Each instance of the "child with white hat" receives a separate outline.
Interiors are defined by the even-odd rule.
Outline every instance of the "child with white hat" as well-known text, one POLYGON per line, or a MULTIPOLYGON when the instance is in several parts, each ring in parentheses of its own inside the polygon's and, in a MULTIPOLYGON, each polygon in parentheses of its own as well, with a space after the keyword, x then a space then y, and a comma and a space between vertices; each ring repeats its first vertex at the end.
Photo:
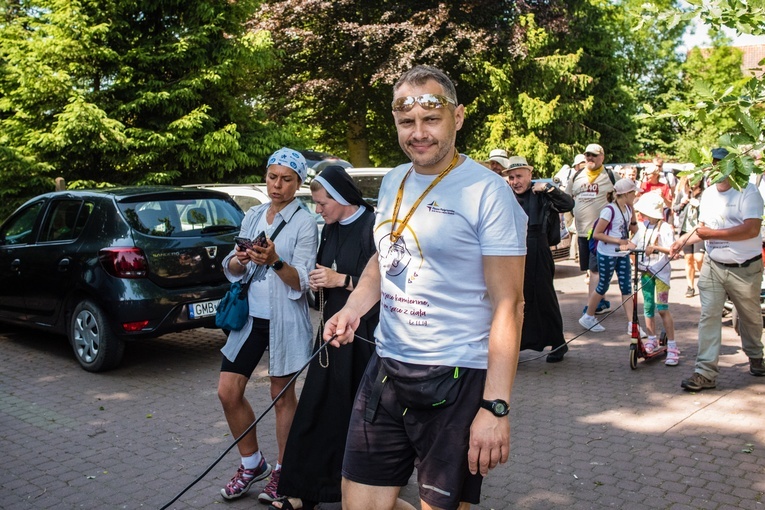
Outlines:
POLYGON ((669 309, 669 299, 671 269, 668 255, 674 239, 674 228, 663 219, 664 199, 657 193, 646 193, 635 202, 634 207, 639 219, 638 231, 632 241, 642 253, 637 255, 638 268, 641 273, 641 284, 645 319, 648 339, 643 346, 649 354, 658 347, 656 328, 655 312, 658 311, 667 334, 668 346, 665 364, 669 366, 676 366, 679 362, 679 352, 674 337, 674 321, 669 309))

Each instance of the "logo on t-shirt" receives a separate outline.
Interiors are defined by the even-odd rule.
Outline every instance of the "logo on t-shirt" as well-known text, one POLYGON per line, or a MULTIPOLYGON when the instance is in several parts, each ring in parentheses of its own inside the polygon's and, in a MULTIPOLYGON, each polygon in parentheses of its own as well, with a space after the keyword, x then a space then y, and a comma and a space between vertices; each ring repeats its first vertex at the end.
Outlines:
POLYGON ((398 276, 408 267, 411 261, 412 257, 403 238, 399 238, 396 243, 391 243, 387 235, 380 239, 378 250, 383 267, 389 276, 398 276), (387 243, 387 249, 384 248, 387 243))
POLYGON ((596 183, 587 183, 580 186, 579 192, 576 196, 576 198, 581 200, 585 199, 589 199, 596 198, 599 192, 599 185, 596 183))
POLYGON ((455 214, 454 210, 446 209, 442 208, 438 205, 436 201, 432 202, 426 206, 429 211, 430 212, 444 214, 452 215, 455 214))

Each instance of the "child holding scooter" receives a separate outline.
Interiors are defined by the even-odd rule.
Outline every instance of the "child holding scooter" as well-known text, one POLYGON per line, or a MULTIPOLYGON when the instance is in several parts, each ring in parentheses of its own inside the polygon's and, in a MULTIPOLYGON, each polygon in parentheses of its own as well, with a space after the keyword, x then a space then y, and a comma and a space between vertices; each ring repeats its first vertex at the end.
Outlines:
POLYGON ((638 230, 632 240, 638 251, 645 251, 637 255, 638 269, 641 273, 641 286, 643 297, 644 313, 648 338, 644 345, 645 352, 649 354, 659 347, 656 331, 655 311, 659 312, 667 337, 667 352, 665 366, 678 366, 680 353, 674 338, 674 323, 668 304, 671 272, 669 253, 674 239, 674 228, 663 220, 664 199, 658 194, 651 192, 644 194, 635 202, 634 207, 638 217, 638 230))
POLYGON ((608 290, 612 277, 616 272, 628 323, 628 334, 632 331, 633 311, 631 274, 632 268, 628 251, 636 247, 629 240, 630 234, 638 231, 632 206, 637 188, 634 182, 628 179, 620 179, 614 185, 614 191, 608 194, 609 203, 602 210, 593 227, 592 238, 597 244, 593 247, 597 254, 599 282, 595 290, 588 298, 588 305, 579 321, 580 325, 592 332, 601 332, 606 330, 594 316, 598 304, 608 290))

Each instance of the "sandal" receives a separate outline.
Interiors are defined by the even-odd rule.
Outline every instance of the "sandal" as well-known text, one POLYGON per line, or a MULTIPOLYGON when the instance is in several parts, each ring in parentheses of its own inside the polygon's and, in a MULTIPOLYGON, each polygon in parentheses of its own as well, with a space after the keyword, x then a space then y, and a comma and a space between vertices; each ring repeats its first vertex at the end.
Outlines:
POLYGON ((293 506, 291 502, 289 497, 285 496, 281 496, 273 501, 268 508, 272 510, 313 510, 317 503, 307 501, 300 498, 290 498, 301 502, 301 506, 297 507, 293 506), (280 503, 282 506, 276 506, 275 503, 280 503))

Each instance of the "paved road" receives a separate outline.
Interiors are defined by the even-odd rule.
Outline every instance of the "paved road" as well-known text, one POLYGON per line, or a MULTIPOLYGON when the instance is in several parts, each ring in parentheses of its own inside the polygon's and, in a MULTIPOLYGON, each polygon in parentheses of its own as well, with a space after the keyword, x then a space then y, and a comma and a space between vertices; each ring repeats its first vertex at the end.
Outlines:
MULTIPOLYGON (((699 298, 685 299, 681 260, 675 262, 673 274, 672 308, 678 328, 678 341, 683 352, 680 367, 665 367, 661 361, 640 361, 637 370, 629 369, 625 318, 621 310, 605 320, 606 332, 577 337, 563 363, 550 365, 531 351, 524 351, 512 403, 512 449, 510 461, 492 472, 485 482, 481 509, 727 509, 765 509, 765 379, 748 376, 746 358, 732 329, 726 325, 718 389, 695 394, 683 392, 678 382, 692 372, 699 298)), ((106 374, 90 374, 79 368, 64 338, 0 325, 0 509, 159 508, 196 477, 232 442, 215 394, 223 334, 217 331, 193 331, 128 345, 122 367, 106 374)), ((239 463, 235 454, 230 454, 172 508, 262 508, 251 495, 228 504, 217 493, 239 463)), ((585 298, 585 283, 572 261, 560 263, 557 281, 568 339, 581 332, 577 321, 585 298)), ((247 391, 258 411, 267 407, 266 366, 260 366, 247 391)), ((268 414, 258 432, 267 459, 275 458, 274 415, 268 414)), ((412 482, 402 493, 409 502, 417 498, 412 482)))

